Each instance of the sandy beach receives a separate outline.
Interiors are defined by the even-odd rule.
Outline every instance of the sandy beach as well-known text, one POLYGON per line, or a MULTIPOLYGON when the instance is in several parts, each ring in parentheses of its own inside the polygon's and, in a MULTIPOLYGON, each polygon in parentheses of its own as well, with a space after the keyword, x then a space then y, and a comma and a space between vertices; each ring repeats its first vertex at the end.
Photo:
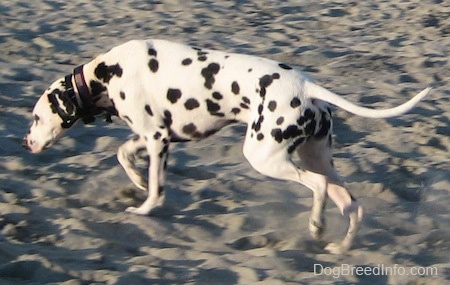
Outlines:
POLYGON ((0 7, 0 284, 302 284, 450 284, 450 25, 450 3, 441 0, 307 1, 284 0, 194 1, 173 0, 33 1, 3 0, 0 7), (334 107, 334 163, 353 194, 364 206, 365 216, 352 249, 347 254, 331 255, 323 249, 325 242, 341 240, 348 225, 332 202, 326 208, 327 227, 323 242, 314 241, 308 232, 308 219, 312 201, 312 191, 297 184, 267 178, 253 170, 241 153, 245 126, 233 125, 200 142, 171 144, 166 187, 166 205, 149 217, 134 216, 123 211, 129 206, 138 206, 145 198, 145 193, 135 188, 117 161, 116 150, 132 133, 116 116, 112 125, 98 119, 94 125, 78 125, 50 149, 33 156, 20 146, 30 124, 32 107, 50 83, 103 52, 128 40, 147 38, 165 39, 207 48, 255 55, 286 62, 307 73, 321 85, 356 103, 379 108, 385 108, 400 104, 427 86, 433 86, 433 92, 409 114, 391 119, 369 119, 354 116, 334 107), (390 268, 388 274, 376 273, 380 268, 390 268), (367 270, 358 275, 356 270, 367 270))

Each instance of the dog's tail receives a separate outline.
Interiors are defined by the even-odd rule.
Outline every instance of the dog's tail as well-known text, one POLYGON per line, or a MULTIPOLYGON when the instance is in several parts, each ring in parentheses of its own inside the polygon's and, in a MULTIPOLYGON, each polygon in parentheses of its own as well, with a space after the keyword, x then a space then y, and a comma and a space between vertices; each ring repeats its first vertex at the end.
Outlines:
POLYGON ((312 82, 306 80, 305 85, 305 92, 308 98, 316 98, 320 100, 325 101, 329 103, 337 106, 349 112, 359 116, 373 118, 387 118, 401 115, 409 111, 423 98, 428 95, 428 94, 432 88, 428 87, 412 98, 408 101, 398 106, 393 108, 383 109, 373 109, 359 106, 324 88, 319 86, 312 82))

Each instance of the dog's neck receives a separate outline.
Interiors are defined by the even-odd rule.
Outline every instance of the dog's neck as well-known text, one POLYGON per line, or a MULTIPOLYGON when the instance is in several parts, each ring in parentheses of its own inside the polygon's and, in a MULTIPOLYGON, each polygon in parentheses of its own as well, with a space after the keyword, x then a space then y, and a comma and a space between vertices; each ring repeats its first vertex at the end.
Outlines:
POLYGON ((114 105, 108 97, 107 86, 97 78, 88 65, 82 65, 75 68, 71 80, 75 94, 75 103, 77 106, 84 123, 89 123, 94 121, 96 115, 104 114, 107 122, 111 122, 111 116, 117 115, 117 111, 115 110, 114 105))
POLYGON ((95 121, 95 105, 93 102, 93 98, 89 89, 86 83, 83 71, 83 65, 75 68, 72 75, 68 75, 65 80, 66 84, 67 92, 69 92, 73 95, 69 95, 69 97, 72 101, 76 107, 77 111, 77 116, 81 117, 81 118, 85 124, 95 121))
POLYGON ((77 93, 76 99, 79 106, 83 108, 89 109, 94 105, 93 101, 93 97, 87 84, 85 78, 83 68, 85 67, 82 65, 77 67, 76 67, 73 72, 72 79, 74 84, 73 85, 76 89, 76 95, 77 93))

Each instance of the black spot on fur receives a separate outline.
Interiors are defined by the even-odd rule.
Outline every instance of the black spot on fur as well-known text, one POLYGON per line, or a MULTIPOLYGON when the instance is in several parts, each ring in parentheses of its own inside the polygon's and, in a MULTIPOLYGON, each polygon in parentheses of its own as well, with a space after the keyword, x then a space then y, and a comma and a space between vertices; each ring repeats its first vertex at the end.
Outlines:
POLYGON ((282 116, 278 118, 276 122, 277 125, 281 125, 284 121, 284 116, 283 118, 282 116))
POLYGON ((316 125, 316 121, 315 120, 311 120, 307 125, 306 123, 305 130, 305 135, 310 136, 314 133, 316 125))
POLYGON ((259 132, 261 128, 261 125, 264 120, 264 116, 261 115, 258 119, 258 121, 251 127, 257 132, 259 132))
POLYGON ((242 96, 242 101, 246 104, 250 104, 251 101, 250 101, 248 97, 244 96, 243 98, 242 96))
POLYGON ((282 135, 283 139, 286 139, 295 138, 303 134, 302 128, 301 130, 297 125, 290 125, 286 128, 287 129, 283 131, 282 135))
POLYGON ((192 110, 199 107, 200 106, 199 102, 195 99, 193 98, 189 98, 191 99, 186 100, 185 104, 184 104, 186 109, 188 110, 192 110))
POLYGON ((153 113, 151 108, 150 105, 146 104, 145 107, 145 111, 146 111, 148 115, 153 116, 153 113))
MULTIPOLYGON (((70 128, 76 120, 75 113, 75 107, 73 103, 69 98, 66 93, 64 93, 58 89, 54 89, 48 96, 50 103, 50 107, 53 113, 57 114, 64 120, 61 124, 62 128, 70 128), (63 101, 61 105, 59 101, 63 101)), ((33 117, 37 123, 38 119, 37 121, 38 116, 33 117)))
POLYGON ((265 88, 269 86, 270 86, 270 85, 273 81, 273 80, 272 76, 268 75, 264 75, 261 79, 260 77, 259 85, 260 87, 265 88))
POLYGON ((70 115, 72 112, 74 106, 71 103, 69 99, 61 90, 57 89, 56 89, 49 95, 49 99, 51 95, 58 97, 59 100, 63 102, 64 109, 63 107, 62 109, 60 104, 59 106, 59 101, 56 105, 52 104, 51 103, 53 113, 58 113, 58 111, 56 109, 58 108, 65 113, 67 113, 67 115, 70 115), (68 110, 68 108, 71 108, 71 110, 68 110))
POLYGON ((177 102, 181 97, 182 94, 180 90, 178 89, 169 89, 167 93, 167 99, 173 104, 177 102))
POLYGON ((160 138, 161 138, 162 134, 160 132, 156 132, 153 137, 156 141, 157 140, 160 138))
POLYGON ((99 96, 101 93, 106 91, 107 90, 106 86, 101 83, 101 82, 93 80, 91 80, 89 84, 91 91, 93 97, 99 96))
POLYGON ((256 92, 259 92, 259 94, 262 98, 266 97, 267 90, 265 89, 267 88, 260 88, 262 89, 256 92))
POLYGON ((261 133, 260 132, 257 136, 257 140, 260 141, 264 139, 264 135, 261 133))
POLYGON ((197 128, 193 123, 189 123, 188 125, 183 126, 182 130, 183 132, 184 133, 190 135, 194 134, 197 130, 197 128))
POLYGON ((299 107, 301 104, 301 102, 299 98, 295 97, 291 100, 290 105, 293 108, 299 107))
POLYGON ((223 95, 219 92, 213 92, 212 96, 213 96, 214 99, 219 100, 223 99, 223 95))
POLYGON ((159 67, 159 63, 156 59, 152 58, 149 62, 148 65, 150 69, 153 73, 156 73, 158 71, 159 67))
POLYGON ((74 104, 70 98, 65 93, 61 92, 58 94, 58 98, 63 102, 64 110, 69 116, 74 116, 75 114, 76 109, 74 104))
POLYGON ((263 104, 262 103, 258 105, 258 114, 260 114, 261 115, 263 111, 264 107, 263 109, 263 104))
POLYGON ((180 63, 183 65, 190 65, 192 63, 192 59, 188 58, 186 58, 180 63))
POLYGON ((105 62, 100 62, 102 63, 98 64, 94 71, 95 76, 99 79, 106 83, 110 83, 109 82, 114 76, 121 77, 123 73, 123 71, 119 64, 111 65, 106 65, 105 62))
POLYGON ((209 99, 206 100, 207 106, 207 110, 210 112, 216 112, 220 110, 220 105, 216 103, 209 99))
POLYGON ((270 101, 268 105, 268 109, 273 112, 274 112, 277 106, 277 105, 276 101, 270 101))
POLYGON ((299 116, 301 117, 297 120, 297 124, 300 126, 303 126, 307 120, 308 119, 304 116, 299 116))
POLYGON ((320 139, 324 137, 328 134, 331 127, 331 123, 327 113, 326 112, 322 112, 322 116, 319 124, 319 128, 318 132, 314 135, 315 138, 320 139))
POLYGON ((281 129, 277 128, 275 130, 274 128, 271 132, 272 137, 279 143, 281 143, 283 139, 283 133, 281 129))
POLYGON ((254 69, 250 68, 248 70, 249 73, 253 71, 252 70, 254 69))
POLYGON ((211 130, 207 131, 204 133, 199 132, 196 127, 195 124, 191 123, 189 123, 182 128, 182 131, 186 134, 196 139, 199 139, 207 137, 218 131, 216 130, 211 130))
POLYGON ((157 51, 155 49, 151 48, 149 48, 148 53, 148 55, 156 57, 157 55, 157 51))
POLYGON ((214 85, 215 80, 214 76, 218 73, 220 69, 220 65, 216 63, 210 63, 208 66, 202 69, 201 73, 205 80, 204 86, 208 89, 212 89, 213 83, 214 85))
POLYGON ((280 78, 280 74, 278 73, 273 73, 272 76, 273 79, 279 79, 280 78))
POLYGON ((200 51, 197 52, 198 58, 196 58, 200 61, 202 61, 202 62, 207 60, 206 54, 207 56, 208 52, 200 51))
POLYGON ((261 77, 259 82, 260 90, 259 92, 261 97, 265 97, 266 93, 266 88, 270 86, 272 83, 274 79, 278 79, 279 78, 279 74, 278 77, 274 75, 263 75, 265 76, 261 77))
POLYGON ((120 91, 120 98, 123 100, 125 100, 126 96, 124 92, 122 91, 120 91))
POLYGON ((279 63, 279 67, 281 67, 281 68, 286 70, 290 70, 293 68, 283 63, 279 63))
POLYGON ((170 111, 166 110, 164 112, 164 117, 163 119, 165 126, 167 126, 169 129, 172 124, 172 115, 170 111))
POLYGON ((315 112, 313 111, 309 108, 307 108, 304 113, 303 116, 307 119, 314 120, 315 118, 315 112))
POLYGON ((240 103, 240 107, 244 109, 249 109, 249 106, 248 105, 244 103, 240 103))
POLYGON ((233 113, 235 115, 239 114, 241 111, 241 109, 237 108, 232 108, 231 113, 233 113))
POLYGON ((240 91, 240 87, 238 83, 235 81, 234 81, 231 86, 231 88, 232 92, 236 95, 238 95, 240 91))

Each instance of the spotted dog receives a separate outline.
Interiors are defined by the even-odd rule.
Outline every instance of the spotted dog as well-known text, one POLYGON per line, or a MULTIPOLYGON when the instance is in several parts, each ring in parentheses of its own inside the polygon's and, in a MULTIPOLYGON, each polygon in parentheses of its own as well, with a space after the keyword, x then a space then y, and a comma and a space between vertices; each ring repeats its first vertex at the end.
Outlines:
POLYGON ((349 228, 341 244, 330 243, 326 248, 335 254, 349 249, 363 214, 362 208, 346 189, 342 180, 334 168, 331 151, 332 139, 332 115, 328 104, 332 104, 359 116, 381 118, 396 116, 407 112, 429 93, 430 89, 425 89, 407 102, 395 108, 376 110, 358 106, 315 84, 303 74, 286 64, 253 56, 201 49, 161 40, 135 40, 116 47, 85 64, 76 68, 73 73, 55 81, 44 93, 36 103, 33 113, 34 121, 22 144, 33 153, 38 153, 52 145, 68 129, 78 121, 91 122, 102 113, 108 117, 117 116, 124 120, 137 136, 123 144, 118 151, 118 160, 131 180, 139 189, 148 190, 148 197, 140 207, 127 207, 126 212, 142 215, 146 215, 164 202, 164 192, 165 172, 170 141, 196 141, 209 136, 228 124, 239 122, 247 124, 243 153, 255 170, 270 177, 298 182, 313 191, 313 204, 310 217, 309 229, 314 238, 320 238, 324 228, 324 208, 327 196, 332 199, 342 214, 349 218, 349 228), (140 174, 133 158, 145 149, 149 156, 148 179, 140 174), (298 167, 292 162, 291 156, 295 151, 300 155, 303 167, 298 167))

